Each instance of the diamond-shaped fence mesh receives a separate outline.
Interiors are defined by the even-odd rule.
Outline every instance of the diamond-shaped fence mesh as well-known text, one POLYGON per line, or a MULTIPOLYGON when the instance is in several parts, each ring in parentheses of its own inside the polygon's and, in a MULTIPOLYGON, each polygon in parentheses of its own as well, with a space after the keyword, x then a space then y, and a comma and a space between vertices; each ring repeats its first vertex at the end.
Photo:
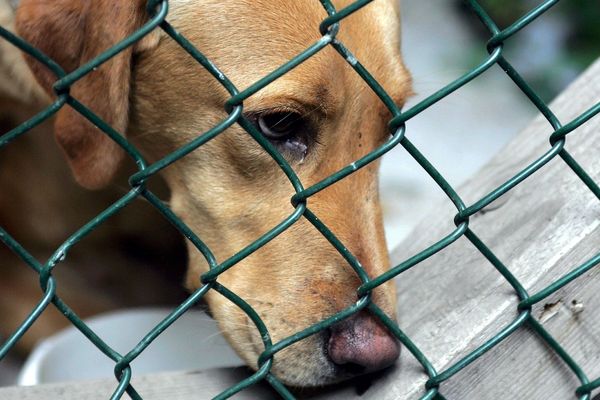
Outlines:
POLYGON ((555 0, 544 1, 505 29, 500 29, 482 6, 474 0, 467 3, 490 33, 487 45, 488 55, 478 66, 409 109, 402 111, 365 68, 336 37, 340 25, 347 16, 361 10, 370 0, 357 1, 337 11, 330 0, 319 0, 328 15, 316 29, 322 36, 305 50, 263 78, 241 91, 209 60, 170 24, 167 0, 148 0, 148 20, 143 27, 73 72, 67 73, 54 61, 20 38, 0 26, 0 36, 49 68, 56 76, 54 102, 34 117, 0 137, 0 148, 7 146, 68 104, 99 128, 122 148, 136 163, 138 171, 129 178, 131 188, 125 195, 69 237, 48 260, 39 261, 0 226, 0 240, 28 266, 38 273, 42 292, 41 300, 17 329, 0 347, 1 360, 48 307, 55 307, 103 353, 115 362, 114 372, 118 383, 112 398, 117 400, 126 392, 134 399, 143 398, 131 384, 132 372, 130 364, 166 329, 210 291, 216 291, 233 303, 252 320, 263 339, 264 351, 259 355, 257 372, 218 395, 217 399, 227 398, 264 379, 284 398, 293 399, 293 395, 271 372, 274 355, 289 346, 327 328, 337 321, 365 309, 376 315, 421 364, 429 378, 423 389, 422 399, 444 399, 439 386, 516 331, 525 327, 533 329, 568 367, 581 383, 574 391, 577 399, 589 400, 592 391, 600 386, 600 377, 588 377, 581 367, 532 315, 532 307, 600 263, 600 252, 538 293, 530 294, 492 251, 469 227, 469 218, 525 180, 557 156, 564 161, 564 167, 572 170, 599 200, 600 188, 569 153, 566 144, 567 135, 600 112, 600 102, 571 121, 562 123, 503 55, 503 45, 559 1, 555 0), (199 278, 203 285, 174 310, 126 354, 119 354, 90 329, 56 293, 57 283, 53 274, 69 250, 113 215, 126 207, 139 197, 145 198, 201 252, 211 268, 199 278), (306 188, 288 163, 243 114, 244 100, 328 46, 333 47, 380 98, 393 116, 389 122, 391 137, 385 144, 318 183, 306 188), (223 106, 229 116, 184 146, 149 166, 137 149, 122 136, 69 93, 69 88, 87 74, 155 29, 161 29, 184 49, 226 89, 230 96, 223 106), (409 140, 405 122, 475 79, 497 63, 547 120, 552 129, 547 151, 507 181, 473 204, 466 205, 457 192, 409 140), (165 205, 146 185, 147 179, 237 123, 277 162, 292 184, 296 193, 291 199, 291 214, 273 229, 225 261, 218 263, 208 246, 165 205), (457 210, 454 220, 455 230, 418 254, 412 256, 381 275, 370 279, 358 261, 307 206, 307 199, 380 157, 396 146, 402 146, 444 191, 457 210), (438 371, 395 321, 370 300, 371 291, 454 243, 462 236, 466 237, 513 287, 519 299, 518 317, 489 340, 444 371, 438 371), (219 282, 219 276, 293 225, 302 217, 314 225, 351 265, 362 283, 357 289, 358 299, 354 305, 276 343, 272 343, 268 329, 250 305, 219 282))

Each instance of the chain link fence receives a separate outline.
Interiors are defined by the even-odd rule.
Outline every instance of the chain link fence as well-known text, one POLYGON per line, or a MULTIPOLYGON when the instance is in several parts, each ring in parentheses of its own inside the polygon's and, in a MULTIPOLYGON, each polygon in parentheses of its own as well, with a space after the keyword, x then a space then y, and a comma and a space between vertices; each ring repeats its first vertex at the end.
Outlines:
POLYGON ((567 123, 560 121, 503 55, 503 46, 529 24, 556 4, 558 0, 544 1, 505 29, 500 29, 477 0, 469 0, 468 5, 490 34, 487 44, 488 55, 478 66, 409 109, 402 111, 365 68, 336 37, 340 25, 346 17, 368 5, 371 0, 359 0, 338 11, 329 0, 319 0, 328 15, 317 28, 322 37, 304 51, 244 90, 239 91, 223 73, 168 22, 168 0, 148 0, 148 20, 142 28, 75 71, 67 73, 55 62, 15 35, 0 26, 0 36, 48 67, 56 76, 54 102, 44 110, 18 127, 0 136, 1 149, 53 115, 66 104, 75 109, 121 146, 136 163, 138 171, 129 178, 131 189, 125 195, 72 235, 44 262, 37 260, 5 230, 0 226, 0 240, 39 275, 40 285, 43 294, 39 303, 11 336, 0 347, 0 360, 4 357, 49 305, 57 308, 103 353, 115 362, 114 373, 118 383, 111 399, 120 399, 125 392, 134 399, 143 398, 131 384, 132 372, 130 364, 166 329, 211 290, 216 291, 233 303, 253 321, 263 340, 264 350, 258 360, 259 369, 254 373, 214 398, 225 399, 261 381, 267 381, 282 398, 293 399, 293 394, 270 372, 274 355, 289 346, 331 326, 335 322, 366 309, 378 317, 420 363, 428 376, 421 399, 444 399, 439 386, 516 331, 525 327, 533 329, 568 367, 581 383, 574 389, 574 398, 589 400, 593 390, 600 387, 600 377, 591 378, 532 315, 532 307, 600 263, 600 252, 539 292, 530 294, 486 244, 469 227, 469 218, 524 181, 554 158, 559 157, 600 200, 600 187, 567 151, 566 136, 600 112, 600 102, 567 123), (202 252, 211 269, 199 277, 203 285, 174 310, 126 354, 119 354, 96 335, 56 293, 57 283, 53 274, 71 248, 107 220, 139 197, 145 198, 202 252), (288 163, 242 113, 243 101, 328 46, 334 48, 379 97, 393 115, 389 123, 391 137, 385 144, 318 183, 305 188, 288 163), (228 91, 230 97, 224 105, 228 117, 184 146, 149 166, 136 148, 83 104, 68 94, 70 86, 120 52, 138 41, 154 29, 161 29, 184 49, 228 91), (507 181, 473 204, 466 205, 457 192, 411 142, 406 134, 406 122, 429 107, 478 77, 495 65, 499 65, 547 120, 552 129, 548 150, 507 181), (292 183, 296 193, 291 199, 293 212, 269 232, 227 260, 218 264, 209 247, 188 227, 146 186, 147 181, 156 173, 190 153, 234 124, 238 124, 272 156, 292 183), (373 161, 398 145, 414 158, 446 194, 457 210, 454 220, 455 230, 418 254, 412 256, 380 276, 370 279, 358 261, 306 205, 311 196, 332 185, 373 161), (445 248, 464 235, 511 285, 519 299, 518 317, 489 340, 444 371, 437 371, 428 359, 395 322, 370 300, 371 291, 445 248), (280 234, 301 218, 305 218, 318 229, 348 262, 363 283, 356 289, 358 299, 354 305, 312 326, 276 343, 272 343, 268 329, 250 305, 219 282, 219 275, 229 269, 280 234))

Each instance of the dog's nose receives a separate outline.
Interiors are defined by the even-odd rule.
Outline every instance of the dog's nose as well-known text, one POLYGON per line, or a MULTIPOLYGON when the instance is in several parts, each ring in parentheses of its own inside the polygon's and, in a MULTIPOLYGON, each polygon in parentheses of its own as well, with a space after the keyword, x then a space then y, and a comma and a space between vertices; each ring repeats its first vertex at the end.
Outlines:
POLYGON ((391 366, 400 355, 400 347, 398 342, 370 313, 361 312, 333 326, 330 329, 330 337, 328 343, 328 354, 331 361, 346 371, 352 373, 364 373, 373 372, 391 366))

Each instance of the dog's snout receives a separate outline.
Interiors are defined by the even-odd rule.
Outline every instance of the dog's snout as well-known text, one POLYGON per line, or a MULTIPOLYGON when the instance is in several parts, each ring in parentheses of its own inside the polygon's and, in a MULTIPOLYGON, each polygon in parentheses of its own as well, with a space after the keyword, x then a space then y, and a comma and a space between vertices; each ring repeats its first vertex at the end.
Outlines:
POLYGON ((370 313, 360 313, 330 328, 330 335, 327 345, 328 354, 331 361, 345 371, 353 374, 374 372, 392 365, 399 356, 400 352, 400 346, 398 342, 370 313))

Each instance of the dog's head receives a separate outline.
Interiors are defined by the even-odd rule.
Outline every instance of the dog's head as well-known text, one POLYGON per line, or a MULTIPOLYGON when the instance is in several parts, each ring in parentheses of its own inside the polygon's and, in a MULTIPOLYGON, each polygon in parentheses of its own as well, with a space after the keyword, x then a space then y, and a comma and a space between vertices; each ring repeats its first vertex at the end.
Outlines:
MULTIPOLYGON (((389 110, 347 61, 329 46, 242 102, 244 116, 279 150, 308 188, 389 140, 389 110)), ((69 92, 137 145, 150 160, 157 160, 197 137, 227 117, 223 104, 230 97, 220 84, 167 35, 157 30, 77 82, 69 92)), ((295 190, 276 162, 237 124, 162 171, 171 191, 171 207, 207 244, 221 263, 278 225, 295 210, 289 202, 295 190)), ((312 224, 301 217, 295 224, 218 277, 218 282, 248 302, 259 313, 275 343, 356 303, 360 280, 348 263, 312 224)), ((171 0, 168 21, 224 72, 237 88, 244 89, 295 56, 320 38, 319 25, 327 14, 318 0, 171 0)), ((134 31, 146 21, 145 1, 22 0, 17 22, 19 33, 70 72, 134 31)), ((303 386, 331 383, 361 371, 370 371, 390 365, 398 356, 398 344, 378 321, 365 311, 276 353, 273 372, 286 383, 303 386)), ((374 162, 308 199, 307 206, 356 257, 371 278, 389 269, 378 193, 378 162, 374 162)), ((382 0, 371 3, 342 21, 338 37, 400 106, 410 93, 410 79, 400 59, 397 0, 382 0)), ((92 189, 108 184, 122 157, 122 150, 79 114, 65 106, 57 115, 55 132, 79 183, 92 189)), ((264 348, 261 337, 246 314, 217 292, 211 291, 205 296, 211 311, 231 344, 245 361, 254 368, 264 348)), ((391 317, 396 315, 396 298, 394 284, 389 281, 372 292, 372 300, 391 317)), ((201 285, 199 276, 209 268, 203 256, 190 244, 187 286, 193 290, 201 285)), ((50 93, 55 77, 38 62, 28 61, 38 80, 50 93)), ((339 9, 352 2, 333 1, 339 9)))

